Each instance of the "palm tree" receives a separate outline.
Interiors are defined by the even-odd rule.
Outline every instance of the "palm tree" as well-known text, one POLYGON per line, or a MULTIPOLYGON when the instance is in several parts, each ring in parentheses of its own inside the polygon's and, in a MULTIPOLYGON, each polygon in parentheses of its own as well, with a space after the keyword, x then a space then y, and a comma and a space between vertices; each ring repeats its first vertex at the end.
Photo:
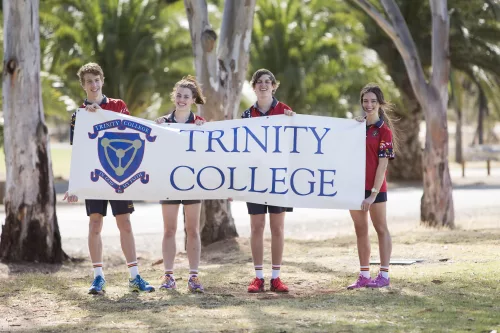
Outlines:
POLYGON ((59 76, 64 86, 62 90, 75 101, 81 100, 82 91, 75 74, 80 66, 88 62, 98 62, 106 75, 104 91, 111 96, 125 100, 132 114, 142 116, 151 111, 150 106, 154 103, 161 105, 166 101, 174 83, 192 69, 191 52, 188 29, 181 24, 182 3, 167 4, 159 0, 144 1, 140 0, 121 1, 115 0, 81 1, 75 0, 49 0, 42 2, 41 17, 43 27, 42 36, 44 40, 43 59, 46 71, 59 76))
POLYGON ((344 117, 346 112, 359 109, 359 92, 364 84, 375 80, 385 82, 389 89, 391 82, 387 82, 379 66, 375 62, 367 63, 365 49, 361 44, 364 31, 353 16, 348 14, 349 8, 341 1, 329 1, 315 0, 305 3, 301 0, 289 0, 285 2, 276 0, 260 0, 256 12, 251 57, 251 72, 261 68, 269 68, 281 82, 276 96, 292 106, 297 112, 344 117))

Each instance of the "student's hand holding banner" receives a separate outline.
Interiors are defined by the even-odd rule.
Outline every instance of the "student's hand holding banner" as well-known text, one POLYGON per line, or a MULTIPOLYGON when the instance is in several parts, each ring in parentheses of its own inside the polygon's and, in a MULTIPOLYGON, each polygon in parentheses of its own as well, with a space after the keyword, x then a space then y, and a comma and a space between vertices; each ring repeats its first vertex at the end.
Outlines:
POLYGON ((359 203, 364 199, 365 151, 365 126, 353 120, 302 115, 278 116, 204 123, 202 127, 191 124, 161 124, 99 109, 96 113, 78 112, 78 125, 75 130, 70 179, 70 192, 82 199, 137 200, 157 200, 224 199, 231 198, 250 202, 289 207, 359 209, 359 203))

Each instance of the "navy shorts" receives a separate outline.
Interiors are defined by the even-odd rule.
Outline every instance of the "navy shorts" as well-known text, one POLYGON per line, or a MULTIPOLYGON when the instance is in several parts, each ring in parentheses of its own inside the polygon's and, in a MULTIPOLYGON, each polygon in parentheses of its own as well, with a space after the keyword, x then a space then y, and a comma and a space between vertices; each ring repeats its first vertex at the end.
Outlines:
POLYGON ((279 214, 285 212, 292 212, 293 208, 274 206, 262 204, 251 203, 247 202, 248 214, 253 215, 264 214, 268 213, 279 214))
POLYGON ((161 199, 160 204, 167 204, 176 205, 180 204, 187 205, 197 204, 201 203, 201 200, 162 200, 161 199))
MULTIPOLYGON (((132 201, 120 200, 109 200, 111 207, 113 216, 121 215, 124 214, 128 214, 134 212, 134 206, 132 201)), ((102 216, 106 216, 107 210, 108 200, 85 200, 87 215, 88 216, 95 213, 101 214, 102 216)))
MULTIPOLYGON (((387 192, 379 192, 376 197, 375 201, 372 203, 377 203, 386 202, 387 200, 387 192)), ((365 199, 369 197, 370 196, 372 192, 368 190, 365 190, 365 199)))

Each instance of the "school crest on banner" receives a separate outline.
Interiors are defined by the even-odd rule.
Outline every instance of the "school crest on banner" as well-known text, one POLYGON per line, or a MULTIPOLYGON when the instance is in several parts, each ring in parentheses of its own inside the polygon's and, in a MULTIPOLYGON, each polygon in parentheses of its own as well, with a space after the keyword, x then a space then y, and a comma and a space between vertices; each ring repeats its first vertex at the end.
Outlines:
POLYGON ((97 169, 91 172, 90 177, 93 182, 97 182, 101 178, 114 188, 116 193, 122 193, 130 186, 138 180, 145 184, 149 182, 149 175, 144 171, 139 171, 144 155, 146 144, 154 142, 157 136, 151 136, 152 128, 132 121, 116 119, 102 123, 93 126, 94 132, 88 133, 89 139, 96 139, 101 131, 106 131, 97 141, 97 153, 103 170, 97 169), (133 129, 139 133, 123 132, 126 129, 133 129), (109 131, 115 128, 120 131, 109 131), (145 133, 144 140, 140 135, 145 133))

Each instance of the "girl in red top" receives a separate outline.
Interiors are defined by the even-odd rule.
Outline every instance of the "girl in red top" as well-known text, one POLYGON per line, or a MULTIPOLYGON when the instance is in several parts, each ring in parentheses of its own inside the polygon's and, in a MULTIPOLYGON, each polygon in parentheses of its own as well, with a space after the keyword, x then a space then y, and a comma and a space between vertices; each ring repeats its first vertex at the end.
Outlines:
POLYGON ((364 287, 377 288, 389 286, 390 282, 388 270, 392 248, 391 237, 387 226, 386 213, 387 190, 386 177, 386 172, 389 160, 394 159, 393 127, 391 118, 386 114, 392 109, 392 105, 386 101, 380 88, 374 84, 367 84, 360 93, 360 100, 365 116, 361 121, 366 120, 366 166, 365 199, 360 205, 360 210, 351 210, 350 213, 354 223, 357 240, 358 253, 360 262, 360 273, 357 281, 346 288, 355 289, 364 287), (374 279, 370 278, 369 266, 370 256, 370 244, 368 232, 368 212, 378 236, 381 267, 378 276, 374 279))
MULTIPOLYGON (((176 285, 173 272, 174 262, 176 254, 176 241, 175 237, 177 228, 177 220, 180 203, 184 205, 185 226, 187 241, 187 252, 190 269, 188 281, 188 289, 192 292, 204 292, 204 288, 198 278, 198 269, 201 253, 200 226, 201 200, 161 200, 164 225, 164 233, 162 245, 162 250, 165 272, 161 282, 160 290, 166 290, 175 289, 176 285)), ((156 119, 155 123, 193 123, 197 125, 201 125, 205 123, 205 119, 194 114, 191 110, 192 104, 205 104, 205 98, 197 81, 194 76, 188 76, 177 82, 171 94, 171 99, 175 106, 175 110, 170 114, 156 119)))

